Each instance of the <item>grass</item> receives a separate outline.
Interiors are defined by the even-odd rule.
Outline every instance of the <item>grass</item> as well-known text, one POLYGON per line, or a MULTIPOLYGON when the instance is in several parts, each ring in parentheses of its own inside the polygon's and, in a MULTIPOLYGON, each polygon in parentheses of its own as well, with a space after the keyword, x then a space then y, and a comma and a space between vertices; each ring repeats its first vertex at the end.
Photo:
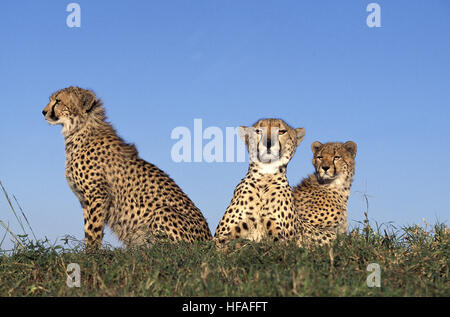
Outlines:
MULTIPOLYGON (((450 231, 446 225, 440 224, 425 227, 413 226, 398 229, 384 225, 372 227, 366 218, 361 228, 354 228, 348 235, 340 237, 331 248, 305 249, 273 242, 255 243, 246 243, 244 247, 232 248, 226 253, 216 251, 211 242, 194 244, 159 242, 152 247, 133 249, 124 249, 107 247, 95 253, 85 253, 82 244, 68 237, 62 240, 60 245, 53 245, 46 240, 31 239, 32 234, 14 234, 2 224, 17 246, 7 252, 0 252, 0 296, 238 296, 259 296, 263 297, 282 296, 450 296, 449 269, 450 231), (66 270, 69 263, 78 263, 81 269, 81 286, 71 288, 66 285, 68 274, 66 270), (381 268, 381 287, 368 288, 366 281, 369 274, 366 267, 371 263, 378 263, 381 268)), ((19 219, 20 214, 13 211, 19 219)))

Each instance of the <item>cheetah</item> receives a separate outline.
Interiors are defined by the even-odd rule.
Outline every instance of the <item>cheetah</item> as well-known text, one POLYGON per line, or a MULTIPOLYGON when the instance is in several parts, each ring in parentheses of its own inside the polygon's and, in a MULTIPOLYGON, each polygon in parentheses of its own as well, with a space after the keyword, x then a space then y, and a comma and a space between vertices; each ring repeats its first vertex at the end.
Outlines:
POLYGON ((201 212, 173 180, 164 172, 154 165, 140 158, 134 145, 125 143, 113 127, 107 120, 102 102, 92 91, 72 86, 58 91, 51 95, 49 103, 42 112, 47 122, 53 125, 62 125, 62 133, 65 139, 65 149, 66 159, 65 176, 70 187, 81 203, 84 217, 85 244, 87 248, 100 248, 103 237, 104 228, 107 224, 118 238, 127 246, 136 246, 145 244, 150 238, 163 236, 173 241, 205 241, 213 239, 207 223, 201 212))
POLYGON ((354 175, 355 167, 355 158, 357 150, 357 146, 354 142, 350 141, 343 143, 336 142, 323 144, 317 141, 312 144, 311 148, 313 153, 313 164, 315 169, 315 173, 308 176, 298 185, 294 189, 294 193, 295 209, 299 217, 318 228, 330 230, 339 234, 343 234, 347 232, 348 221, 347 218, 347 204, 354 175))
POLYGON ((250 127, 241 126, 238 130, 240 136, 245 143, 249 154, 249 166, 247 174, 236 188, 231 202, 219 224, 216 230, 214 239, 219 246, 233 239, 241 238, 258 242, 263 239, 271 237, 275 240, 285 239, 291 239, 295 236, 294 225, 293 193, 286 176, 286 169, 298 146, 304 138, 305 132, 304 128, 293 129, 285 122, 279 119, 261 119, 250 127))

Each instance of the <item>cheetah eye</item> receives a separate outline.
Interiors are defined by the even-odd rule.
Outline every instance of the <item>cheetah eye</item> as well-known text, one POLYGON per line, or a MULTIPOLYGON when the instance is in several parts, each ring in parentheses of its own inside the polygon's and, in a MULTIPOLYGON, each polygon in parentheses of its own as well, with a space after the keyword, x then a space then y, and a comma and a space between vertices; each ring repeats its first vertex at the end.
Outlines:
POLYGON ((261 129, 256 129, 255 131, 257 135, 258 133, 258 135, 262 133, 262 130, 261 129))
POLYGON ((287 131, 288 130, 279 130, 279 135, 284 135, 287 131))
POLYGON ((335 156, 334 159, 340 159, 342 157, 340 156, 335 156))
POLYGON ((317 159, 321 160, 323 157, 324 156, 317 156, 317 159))

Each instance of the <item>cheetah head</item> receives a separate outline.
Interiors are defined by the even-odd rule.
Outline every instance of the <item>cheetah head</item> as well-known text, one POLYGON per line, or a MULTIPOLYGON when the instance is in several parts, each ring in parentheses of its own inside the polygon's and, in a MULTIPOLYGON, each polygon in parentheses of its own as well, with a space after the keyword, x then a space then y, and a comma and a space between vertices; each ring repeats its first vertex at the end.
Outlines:
POLYGON ((277 170, 282 166, 286 166, 295 153, 297 147, 303 139, 305 134, 304 128, 300 128, 294 129, 281 119, 261 119, 250 127, 241 126, 238 133, 245 143, 250 157, 250 161, 258 166, 268 173, 272 173, 277 170))
POLYGON ((338 179, 345 180, 350 174, 353 175, 355 166, 355 158, 357 150, 357 146, 355 142, 349 141, 345 143, 329 143, 323 144, 317 141, 312 144, 311 148, 313 152, 313 163, 318 181, 321 183, 331 183, 338 179))
POLYGON ((59 124, 63 126, 63 134, 66 135, 85 122, 91 117, 98 114, 103 111, 100 100, 98 100, 92 91, 76 87, 70 87, 59 90, 50 96, 50 101, 42 112, 47 122, 53 125, 59 124))

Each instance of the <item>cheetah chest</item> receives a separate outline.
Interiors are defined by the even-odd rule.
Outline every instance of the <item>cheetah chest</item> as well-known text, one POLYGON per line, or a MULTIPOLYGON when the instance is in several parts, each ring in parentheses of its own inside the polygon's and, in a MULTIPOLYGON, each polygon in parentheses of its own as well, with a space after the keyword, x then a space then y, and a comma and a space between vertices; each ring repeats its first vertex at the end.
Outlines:
POLYGON ((292 194, 288 186, 275 184, 263 185, 255 186, 253 191, 252 189, 244 199, 248 204, 248 207, 242 217, 241 224, 242 228, 241 237, 256 241, 260 241, 265 237, 277 235, 291 218, 293 220, 292 199, 292 194))

